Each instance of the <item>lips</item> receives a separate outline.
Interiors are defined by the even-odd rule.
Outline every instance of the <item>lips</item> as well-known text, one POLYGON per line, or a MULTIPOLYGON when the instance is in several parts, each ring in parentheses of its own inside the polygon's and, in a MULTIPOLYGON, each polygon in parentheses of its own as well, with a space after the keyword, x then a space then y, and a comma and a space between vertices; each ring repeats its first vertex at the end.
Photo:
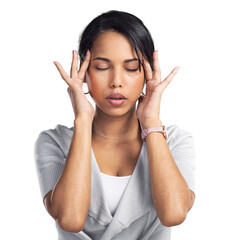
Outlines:
POLYGON ((119 99, 117 100, 122 99, 126 99, 126 97, 119 93, 114 93, 110 94, 107 98, 108 99, 119 99))

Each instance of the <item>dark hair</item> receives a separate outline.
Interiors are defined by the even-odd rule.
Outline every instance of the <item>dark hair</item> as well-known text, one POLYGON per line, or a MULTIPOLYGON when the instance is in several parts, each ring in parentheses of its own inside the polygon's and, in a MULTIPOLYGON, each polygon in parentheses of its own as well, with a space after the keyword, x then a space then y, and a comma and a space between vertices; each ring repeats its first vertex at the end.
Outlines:
POLYGON ((87 25, 81 34, 79 38, 79 48, 78 50, 81 63, 85 58, 87 50, 90 50, 94 42, 99 35, 104 32, 115 31, 122 34, 127 37, 130 42, 134 48, 136 53, 139 60, 139 70, 141 71, 141 63, 138 50, 139 49, 144 58, 149 62, 153 71, 153 59, 154 45, 153 40, 148 30, 140 19, 133 15, 129 13, 121 11, 112 10, 107 12, 103 13, 95 18, 87 25))

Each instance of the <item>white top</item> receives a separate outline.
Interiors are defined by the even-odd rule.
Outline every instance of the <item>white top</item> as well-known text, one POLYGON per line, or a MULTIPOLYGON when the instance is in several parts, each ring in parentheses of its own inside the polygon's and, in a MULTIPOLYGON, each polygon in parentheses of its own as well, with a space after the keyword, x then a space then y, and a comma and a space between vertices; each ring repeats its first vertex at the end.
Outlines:
MULTIPOLYGON (((79 233, 63 231, 55 220, 56 227, 58 234, 58 239, 63 240, 107 240, 111 239, 122 240, 130 239, 131 240, 153 240, 157 239, 162 240, 171 240, 171 227, 166 227, 161 224, 156 212, 152 197, 150 181, 148 153, 147 150, 147 143, 143 142, 142 148, 136 165, 129 180, 120 199, 119 204, 113 217, 110 212, 105 194, 107 187, 101 183, 103 178, 91 147, 91 195, 90 204, 86 221, 82 231, 78 232, 79 233)), ((53 190, 60 177, 65 165, 74 133, 74 127, 69 128, 63 125, 58 125, 53 129, 44 130, 40 133, 35 143, 34 154, 41 192, 42 200, 49 191, 53 190)), ((193 135, 187 131, 175 125, 171 125, 166 128, 168 137, 166 141, 177 166, 189 187, 196 195, 195 182, 195 150, 193 142, 193 135)), ((120 181, 126 181, 126 178, 116 177, 116 185, 120 181)), ((118 186, 114 188, 118 196, 121 191, 118 186)), ((103 182, 107 184, 114 179, 109 176, 109 180, 103 182)), ((111 190, 110 196, 114 195, 111 190)))
POLYGON ((124 176, 114 176, 102 173, 103 172, 100 172, 102 181, 103 187, 105 193, 107 204, 108 204, 111 215, 114 216, 114 214, 119 204, 120 200, 127 185, 131 176, 132 175, 124 176))

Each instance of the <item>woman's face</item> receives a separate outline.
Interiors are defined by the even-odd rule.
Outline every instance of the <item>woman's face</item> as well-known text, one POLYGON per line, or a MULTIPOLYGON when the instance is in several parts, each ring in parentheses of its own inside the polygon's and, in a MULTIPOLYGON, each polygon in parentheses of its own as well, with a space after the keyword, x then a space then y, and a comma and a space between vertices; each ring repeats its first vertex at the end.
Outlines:
POLYGON ((127 38, 121 34, 116 32, 106 32, 98 36, 93 45, 90 51, 91 55, 90 64, 86 76, 86 80, 90 93, 96 104, 104 113, 115 116, 120 116, 133 109, 137 100, 141 94, 144 82, 144 70, 141 66, 141 73, 139 70, 139 62, 134 49, 127 38), (121 93, 126 99, 114 99, 122 97, 116 96, 107 97, 113 93, 121 93))

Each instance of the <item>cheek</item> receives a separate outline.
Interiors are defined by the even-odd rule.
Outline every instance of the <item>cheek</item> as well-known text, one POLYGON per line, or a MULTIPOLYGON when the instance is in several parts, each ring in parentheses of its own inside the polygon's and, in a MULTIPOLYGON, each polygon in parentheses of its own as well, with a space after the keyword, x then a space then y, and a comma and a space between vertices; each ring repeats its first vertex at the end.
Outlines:
POLYGON ((95 74, 91 72, 91 73, 89 72, 86 76, 86 80, 88 87, 88 89, 92 98, 95 100, 100 96, 102 95, 103 83, 102 79, 97 75, 99 74, 95 74))
POLYGON ((86 81, 88 85, 88 88, 90 92, 94 89, 95 89, 96 86, 96 89, 98 84, 99 86, 99 81, 97 79, 96 75, 91 72, 88 72, 86 76, 86 81))
POLYGON ((144 76, 140 75, 142 76, 140 76, 133 81, 132 80, 132 84, 131 88, 135 90, 133 91, 137 91, 135 92, 140 95, 141 91, 143 90, 144 84, 144 76))

